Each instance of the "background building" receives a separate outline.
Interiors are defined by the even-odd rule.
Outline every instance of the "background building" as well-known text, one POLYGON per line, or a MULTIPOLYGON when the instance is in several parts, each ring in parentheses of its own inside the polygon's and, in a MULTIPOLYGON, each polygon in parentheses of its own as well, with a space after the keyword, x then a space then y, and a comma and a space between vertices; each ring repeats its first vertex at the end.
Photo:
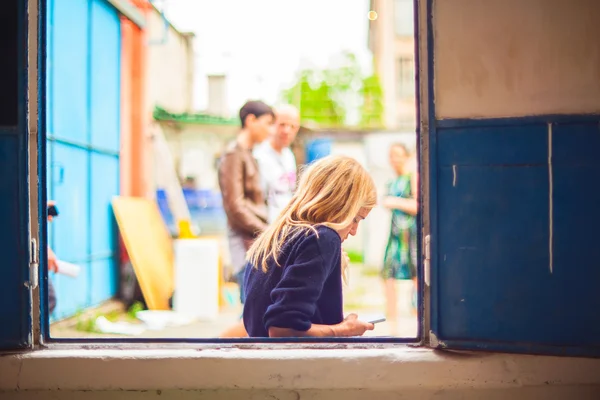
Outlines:
POLYGON ((412 132, 416 126, 416 113, 415 92, 414 25, 413 0, 370 0, 370 9, 377 13, 376 18, 369 21, 368 42, 373 58, 375 70, 379 77, 383 88, 385 121, 386 128, 396 130, 412 132))

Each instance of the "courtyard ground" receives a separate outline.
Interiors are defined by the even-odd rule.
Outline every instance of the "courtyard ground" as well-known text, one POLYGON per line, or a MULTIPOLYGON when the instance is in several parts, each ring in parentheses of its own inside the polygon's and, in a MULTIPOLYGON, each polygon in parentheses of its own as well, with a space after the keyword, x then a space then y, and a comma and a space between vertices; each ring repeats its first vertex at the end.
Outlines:
MULTIPOLYGON (((96 308, 90 309, 74 317, 55 323, 51 325, 51 337, 56 338, 124 338, 128 337, 145 338, 216 338, 225 330, 238 322, 242 311, 240 303, 223 308, 215 320, 207 321, 197 321, 179 326, 172 326, 157 330, 144 330, 141 334, 133 335, 119 335, 100 332, 95 323, 98 317, 103 316, 108 320, 116 322, 122 322, 133 325, 143 326, 141 322, 135 318, 134 314, 126 311, 119 301, 110 301, 96 308)), ((384 314, 385 304, 383 285, 376 271, 368 269, 360 264, 353 264, 350 268, 350 278, 344 294, 345 313, 353 312, 358 314, 360 319, 366 319, 384 314)), ((406 338, 417 337, 417 318, 410 310, 408 306, 410 295, 410 283, 399 282, 399 313, 396 330, 396 336, 406 338)), ((390 321, 377 324, 374 331, 367 332, 366 336, 390 336, 393 331, 390 321)))

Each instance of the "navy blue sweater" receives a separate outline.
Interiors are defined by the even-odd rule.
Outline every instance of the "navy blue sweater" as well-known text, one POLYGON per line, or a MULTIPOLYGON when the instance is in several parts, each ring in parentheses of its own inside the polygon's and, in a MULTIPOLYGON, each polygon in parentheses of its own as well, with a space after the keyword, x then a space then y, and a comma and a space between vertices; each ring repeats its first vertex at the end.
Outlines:
POLYGON ((246 298, 243 315, 244 325, 250 337, 268 337, 268 327, 289 328, 300 331, 307 331, 313 323, 331 325, 340 323, 343 319, 341 260, 341 239, 337 232, 327 227, 317 226, 318 236, 311 230, 285 244, 278 259, 281 266, 277 266, 273 259, 268 260, 268 269, 266 273, 247 264, 245 275, 245 292, 246 298))

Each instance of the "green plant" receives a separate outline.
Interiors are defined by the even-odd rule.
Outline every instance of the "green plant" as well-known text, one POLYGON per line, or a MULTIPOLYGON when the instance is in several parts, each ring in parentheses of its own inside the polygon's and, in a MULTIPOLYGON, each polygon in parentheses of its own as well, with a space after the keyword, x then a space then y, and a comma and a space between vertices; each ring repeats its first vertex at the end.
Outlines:
POLYGON ((364 258, 362 252, 360 252, 353 250, 346 251, 351 263, 358 264, 362 263, 364 258))
POLYGON ((128 310, 126 314, 129 319, 133 319, 137 320, 136 313, 145 309, 143 303, 142 303, 138 301, 131 305, 128 310))
POLYGON ((123 321, 133 323, 139 322, 136 316, 136 313, 144 309, 142 302, 135 302, 125 313, 125 311, 118 309, 104 313, 100 312, 90 313, 85 313, 81 310, 77 311, 74 317, 76 320, 75 329, 82 332, 95 333, 100 333, 96 327, 96 322, 97 318, 102 316, 111 322, 119 322, 123 321))

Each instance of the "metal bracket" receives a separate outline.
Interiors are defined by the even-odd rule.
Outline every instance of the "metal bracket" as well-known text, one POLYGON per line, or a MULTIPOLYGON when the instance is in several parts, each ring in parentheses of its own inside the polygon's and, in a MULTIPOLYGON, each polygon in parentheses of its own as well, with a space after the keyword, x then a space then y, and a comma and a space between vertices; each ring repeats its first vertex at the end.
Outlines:
POLYGON ((29 276, 29 281, 25 282, 25 286, 32 290, 38 287, 39 279, 39 267, 38 248, 36 239, 32 238, 30 242, 31 249, 30 250, 29 276))
POLYGON ((431 271, 430 264, 431 259, 430 240, 430 235, 426 235, 424 239, 424 252, 425 256, 424 263, 424 276, 425 284, 430 287, 430 269, 431 271))

